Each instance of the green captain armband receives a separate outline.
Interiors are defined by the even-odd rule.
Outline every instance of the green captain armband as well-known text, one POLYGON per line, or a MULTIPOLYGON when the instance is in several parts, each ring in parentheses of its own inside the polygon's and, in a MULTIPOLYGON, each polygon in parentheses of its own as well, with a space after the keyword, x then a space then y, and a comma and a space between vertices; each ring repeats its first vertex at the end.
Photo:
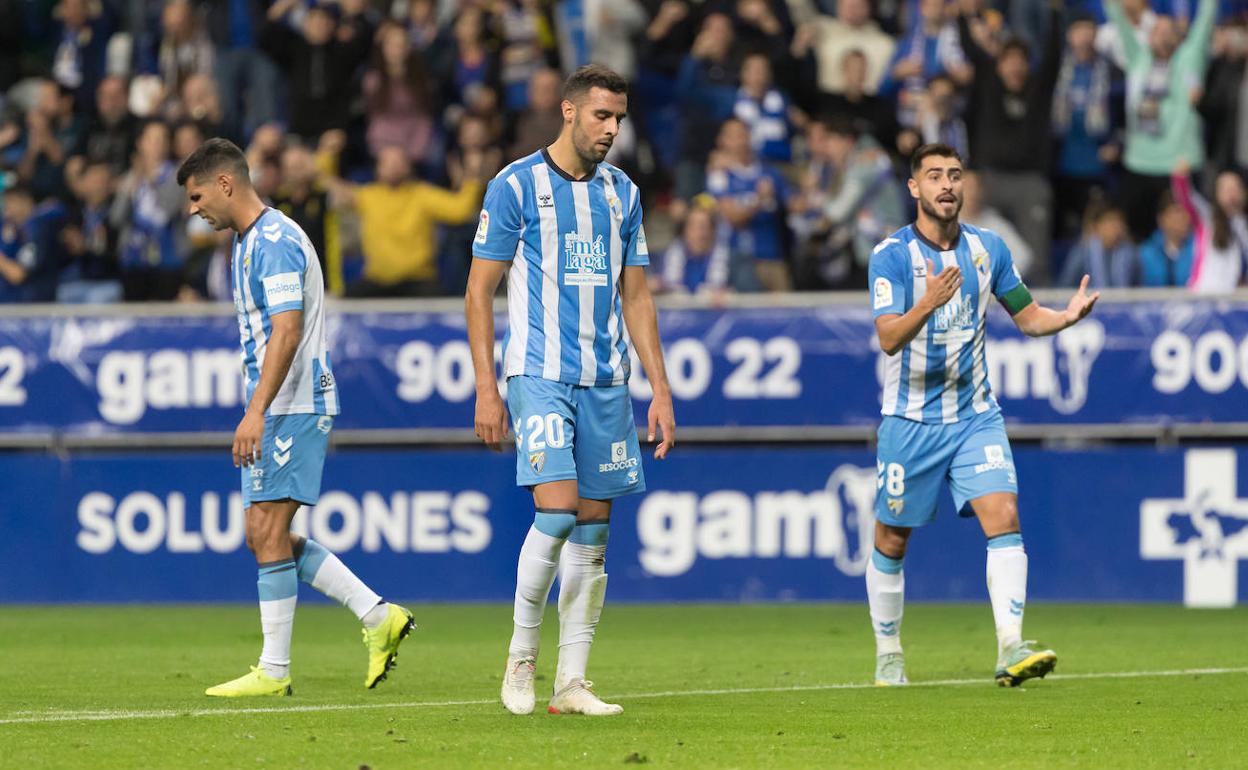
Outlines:
POLYGON ((1032 296, 1025 284, 1021 283, 999 299, 1011 315, 1016 314, 1033 302, 1032 296))

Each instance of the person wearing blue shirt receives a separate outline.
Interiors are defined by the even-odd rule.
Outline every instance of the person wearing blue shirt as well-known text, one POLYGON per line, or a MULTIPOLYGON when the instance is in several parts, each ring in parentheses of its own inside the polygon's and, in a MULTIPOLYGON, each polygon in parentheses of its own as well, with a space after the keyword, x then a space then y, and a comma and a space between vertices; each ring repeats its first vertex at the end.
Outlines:
POLYGON ((1166 287, 1187 286, 1190 278, 1194 255, 1194 239, 1191 218, 1170 191, 1162 194, 1158 207, 1157 229, 1139 248, 1140 272, 1140 285, 1152 287, 1166 287))
POLYGON ((759 160, 770 163, 788 163, 792 157, 790 129, 790 107, 788 99, 772 85, 771 62, 765 54, 755 53, 746 57, 741 66, 741 85, 734 104, 733 115, 746 124, 750 131, 751 143, 759 160))
POLYGON ((1016 326, 1027 336, 1052 335, 1078 322, 1089 313, 1100 294, 1086 294, 1088 276, 1063 311, 1035 304, 1002 240, 992 232, 961 223, 963 161, 952 147, 926 144, 912 156, 909 189, 918 206, 917 221, 880 242, 870 260, 869 287, 879 346, 884 355, 881 421, 878 438, 875 547, 867 567, 866 583, 877 650, 876 685, 907 684, 900 635, 904 598, 903 561, 912 530, 934 521, 941 487, 948 482, 960 515, 977 517, 987 539, 987 579, 999 643, 995 679, 1002 686, 1016 686, 1026 679, 1047 675, 1057 663, 1054 651, 1033 649, 1021 638, 1027 579, 1027 561, 1019 526, 1016 473, 1000 409, 989 384, 985 354, 987 309, 994 297, 1008 309, 1016 326))
POLYGON ((185 220, 182 215, 182 195, 176 180, 176 168, 169 159, 170 149, 169 128, 161 122, 151 121, 140 130, 133 166, 121 182, 110 214, 113 224, 120 229, 120 264, 126 301, 173 300, 184 283, 183 274, 187 252, 185 220))
POLYGON ((745 255, 754 260, 759 282, 765 291, 788 291, 792 283, 788 265, 785 260, 785 235, 784 210, 788 196, 786 184, 780 174, 755 158, 748 129, 743 122, 734 118, 724 122, 720 129, 716 150, 708 167, 706 191, 717 200, 722 214, 730 228, 730 247, 735 255, 745 255))
POLYGON ((680 66, 675 89, 676 100, 680 107, 680 160, 677 166, 674 192, 677 198, 687 200, 704 190, 704 164, 714 145, 716 128, 732 114, 737 96, 737 70, 732 54, 734 36, 732 21, 723 13, 712 13, 706 16, 690 51, 680 66))
POLYGON ((556 571, 560 574, 560 643, 550 713, 608 716, 623 712, 619 705, 602 702, 585 677, 590 648, 606 595, 605 551, 613 499, 646 489, 628 382, 632 364, 627 342, 630 336, 654 394, 649 413, 649 440, 663 435, 654 457, 664 459, 675 440, 675 423, 653 303, 644 269, 649 262, 639 189, 623 172, 604 161, 628 109, 626 81, 601 64, 577 69, 566 81, 561 105, 564 127, 553 144, 506 166, 488 186, 474 243, 466 300, 467 327, 477 385, 475 434, 495 450, 514 431, 518 485, 531 489, 537 514, 520 551, 511 637, 500 696, 504 706, 514 714, 531 714, 535 704, 534 682, 542 617, 556 571), (502 371, 506 381, 506 407, 499 392, 495 366, 493 298, 505 274, 508 279, 508 329, 502 352, 502 371))
POLYGON ((28 187, 19 185, 5 189, 3 201, 3 221, 0 225, 0 303, 27 302, 51 302, 55 300, 57 273, 62 254, 60 234, 65 215, 64 206, 53 198, 37 203, 33 191, 28 187))

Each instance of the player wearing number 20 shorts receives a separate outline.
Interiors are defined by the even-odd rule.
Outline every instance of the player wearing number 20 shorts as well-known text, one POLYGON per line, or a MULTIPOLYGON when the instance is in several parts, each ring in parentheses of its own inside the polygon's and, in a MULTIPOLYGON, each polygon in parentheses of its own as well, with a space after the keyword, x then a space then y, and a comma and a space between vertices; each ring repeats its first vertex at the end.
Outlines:
POLYGON ((882 392, 882 421, 878 433, 875 549, 867 568, 867 590, 877 646, 876 684, 901 685, 907 682, 900 638, 904 591, 903 561, 911 531, 935 520, 940 490, 947 481, 960 515, 977 517, 987 539, 987 578, 998 638, 995 678, 1000 685, 1015 685, 1053 670, 1057 656, 1050 650, 1036 650, 1021 638, 1028 566, 1018 519, 1016 471, 1001 412, 988 382, 985 352, 987 310, 994 296, 1008 311, 1021 331, 1030 336, 1053 335, 1089 314, 1098 295, 1086 295, 1088 276, 1063 312, 1037 306, 1023 282, 1003 241, 994 233, 958 222, 962 199, 962 162, 956 151, 946 145, 924 145, 913 155, 909 190, 919 205, 916 221, 878 244, 868 266, 871 300, 880 347, 887 356, 882 392))
POLYGON ((501 690, 502 705, 514 714, 530 714, 535 706, 534 682, 541 620, 556 571, 560 574, 558 664, 548 711, 603 716, 621 713, 621 707, 600 700, 585 677, 588 654, 604 602, 607 577, 604 564, 612 499, 646 488, 628 384, 630 370, 629 335, 655 392, 648 420, 651 441, 660 428, 663 440, 654 455, 661 460, 675 441, 672 405, 659 342, 655 311, 643 268, 649 263, 638 187, 620 170, 603 161, 628 110, 625 81, 609 69, 591 64, 574 72, 564 86, 563 131, 553 144, 506 167, 488 186, 476 236, 466 306, 477 388, 476 435, 496 449, 511 429, 517 450, 517 483, 532 490, 537 513, 520 552, 511 639, 501 690), (492 298, 505 273, 508 279, 508 330, 502 358, 508 396, 504 408, 495 375, 492 298))

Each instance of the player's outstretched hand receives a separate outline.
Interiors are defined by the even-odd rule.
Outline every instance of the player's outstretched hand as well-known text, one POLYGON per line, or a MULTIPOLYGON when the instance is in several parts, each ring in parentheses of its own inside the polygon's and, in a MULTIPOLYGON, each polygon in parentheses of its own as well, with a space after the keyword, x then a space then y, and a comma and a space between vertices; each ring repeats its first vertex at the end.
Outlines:
POLYGON ((1094 292, 1090 296, 1087 292, 1090 276, 1085 274, 1082 279, 1077 292, 1069 302, 1065 314, 1066 326, 1072 325, 1087 316, 1092 310, 1100 295, 1100 291, 1094 292))
POLYGON ((506 408, 499 394, 495 391, 491 394, 479 395, 476 401, 475 416, 475 435, 479 438, 493 451, 501 451, 503 441, 509 437, 509 422, 506 408))
POLYGON ((951 299, 961 286, 963 282, 963 277, 959 268, 954 265, 947 266, 938 275, 935 271, 935 265, 930 258, 927 262, 928 269, 926 279, 926 297, 933 307, 941 307, 951 299))
POLYGON ((652 442, 656 440, 656 427, 661 431, 662 441, 655 450, 654 457, 659 460, 664 459, 675 443, 675 428, 674 409, 670 396, 664 397, 655 396, 652 401, 648 413, 648 441, 652 442))
POLYGON ((235 467, 246 467, 252 465, 259 459, 262 448, 262 443, 264 424, 263 414, 248 410, 236 429, 232 451, 235 467))

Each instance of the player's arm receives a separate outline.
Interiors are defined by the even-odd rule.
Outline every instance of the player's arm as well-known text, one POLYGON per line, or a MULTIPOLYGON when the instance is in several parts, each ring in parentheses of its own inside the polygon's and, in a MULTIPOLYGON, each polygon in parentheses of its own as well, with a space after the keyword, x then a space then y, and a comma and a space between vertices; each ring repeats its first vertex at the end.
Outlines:
POLYGON ((23 284, 26 280, 28 272, 26 268, 18 261, 10 258, 2 253, 0 253, 0 277, 4 278, 8 283, 14 286, 23 284))
POLYGON ((506 409, 499 392, 494 360, 495 328, 493 306, 493 299, 503 277, 510 266, 510 262, 479 258, 472 259, 465 298, 465 309, 469 341, 476 381, 476 403, 474 421, 475 434, 493 450, 498 451, 509 432, 509 423, 506 409))
POLYGON ((279 391, 286 378, 302 337, 303 329, 303 313, 301 309, 290 309, 270 316, 271 330, 258 383, 243 418, 236 431, 233 447, 234 463, 236 467, 251 465, 261 452, 265 413, 279 391))
MULTIPOLYGON (((932 260, 927 260, 926 292, 917 300, 912 308, 901 314, 894 313, 879 315, 874 319, 881 349, 888 355, 894 355, 905 347, 922 330, 933 313, 950 300, 962 285, 963 277, 959 268, 953 265, 947 266, 937 275, 932 260)), ((877 278, 875 284, 882 280, 887 278, 877 278)), ((892 292, 891 287, 888 293, 891 299, 892 292)), ((878 301, 879 290, 875 289, 878 301)))
POLYGON ((666 372, 657 324, 657 314, 643 265, 626 265, 623 269, 620 282, 620 292, 624 321, 646 375, 652 387, 652 400, 648 415, 648 441, 656 440, 656 425, 662 434, 662 441, 655 452, 655 459, 664 459, 675 443, 675 422, 670 387, 666 372))
POLYGON ((1100 296, 1100 292, 1087 293, 1089 278, 1085 273, 1077 291, 1063 311, 1044 307, 1033 301, 1028 304, 1012 316, 1017 327, 1027 336, 1036 337, 1054 334, 1068 328, 1087 316, 1100 296))

